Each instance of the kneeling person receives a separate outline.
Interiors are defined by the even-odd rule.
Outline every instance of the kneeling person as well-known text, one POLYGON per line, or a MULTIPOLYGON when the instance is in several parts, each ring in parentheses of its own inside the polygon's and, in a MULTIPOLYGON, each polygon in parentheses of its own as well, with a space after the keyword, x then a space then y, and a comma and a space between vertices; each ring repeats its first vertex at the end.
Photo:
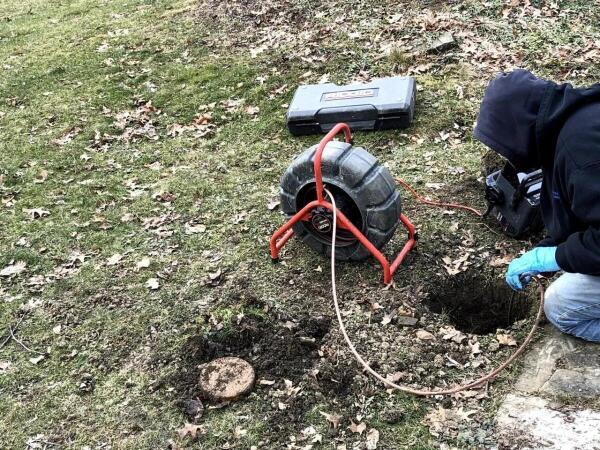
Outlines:
POLYGON ((570 84, 559 84, 538 78, 525 69, 497 76, 487 87, 481 106, 474 137, 507 159, 516 169, 525 170, 541 168, 543 173, 541 212, 548 236, 534 248, 510 263, 506 276, 507 283, 514 289, 522 289, 521 275, 565 271, 547 290, 545 300, 545 312, 549 321, 562 331, 590 341, 600 342, 600 84, 584 89, 573 88, 570 84))

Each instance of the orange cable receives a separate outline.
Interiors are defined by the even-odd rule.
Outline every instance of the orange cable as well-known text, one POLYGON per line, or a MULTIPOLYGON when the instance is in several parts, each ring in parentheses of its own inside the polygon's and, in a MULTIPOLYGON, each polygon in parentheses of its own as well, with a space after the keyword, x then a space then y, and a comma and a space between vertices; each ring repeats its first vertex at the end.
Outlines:
MULTIPOLYGON (((347 334, 338 303, 335 270, 335 251, 331 251, 331 278, 334 306, 341 332, 350 350, 355 358, 365 370, 382 383, 391 388, 407 393, 420 396, 429 396, 454 394, 464 390, 475 388, 493 380, 497 375, 516 359, 524 350, 532 339, 541 319, 544 308, 544 287, 539 278, 533 278, 538 282, 540 290, 540 301, 535 321, 530 331, 518 349, 496 368, 476 380, 450 388, 434 390, 419 389, 397 384, 387 379, 371 368, 358 352, 347 334)), ((423 197, 404 181, 400 179, 395 180, 412 193, 420 202, 431 205, 461 209, 471 212, 482 217, 482 213, 473 208, 463 205, 432 201, 423 197)), ((326 189, 324 189, 330 198, 333 208, 332 249, 335 249, 335 245, 337 229, 337 209, 333 195, 326 189)))

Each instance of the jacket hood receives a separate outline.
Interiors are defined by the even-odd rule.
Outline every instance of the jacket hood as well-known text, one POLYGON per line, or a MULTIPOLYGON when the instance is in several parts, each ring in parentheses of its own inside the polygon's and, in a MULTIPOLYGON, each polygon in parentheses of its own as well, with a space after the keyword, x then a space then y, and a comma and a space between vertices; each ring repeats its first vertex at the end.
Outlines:
POLYGON ((567 118, 577 109, 592 101, 600 101, 600 84, 584 89, 573 88, 570 84, 558 84, 537 77, 527 70, 520 69, 507 73, 502 73, 490 82, 485 92, 474 133, 474 137, 507 159, 516 167, 522 169, 529 169, 542 167, 553 160, 559 132, 567 118))

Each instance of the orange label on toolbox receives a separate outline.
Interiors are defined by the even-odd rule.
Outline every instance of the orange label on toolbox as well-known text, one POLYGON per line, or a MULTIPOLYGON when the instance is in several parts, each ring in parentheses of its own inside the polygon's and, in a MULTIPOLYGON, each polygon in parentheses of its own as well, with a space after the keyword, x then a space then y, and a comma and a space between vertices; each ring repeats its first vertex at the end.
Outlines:
POLYGON ((340 91, 334 92, 324 93, 322 97, 322 101, 329 101, 350 99, 371 97, 375 97, 377 93, 378 89, 376 88, 372 88, 370 89, 363 89, 347 91, 340 91))

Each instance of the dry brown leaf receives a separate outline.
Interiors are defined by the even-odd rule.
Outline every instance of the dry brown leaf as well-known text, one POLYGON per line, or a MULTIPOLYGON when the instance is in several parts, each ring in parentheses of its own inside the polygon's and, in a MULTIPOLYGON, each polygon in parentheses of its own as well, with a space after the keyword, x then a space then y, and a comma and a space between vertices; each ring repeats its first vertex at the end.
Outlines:
POLYGON ((396 383, 406 377, 406 373, 401 371, 400 371, 389 374, 387 374, 386 377, 387 380, 393 383, 396 383))
POLYGON ((29 360, 33 365, 37 364, 43 360, 44 358, 45 360, 45 355, 43 354, 40 355, 35 357, 30 358, 29 360))
POLYGON ((147 257, 145 257, 136 263, 136 267, 138 270, 144 268, 148 268, 150 265, 150 259, 147 257))
POLYGON ((203 426, 189 423, 186 423, 183 427, 177 430, 176 430, 181 439, 189 435, 193 439, 195 439, 198 433, 198 432, 203 433, 203 426))
POLYGON ((159 289, 160 285, 158 279, 156 278, 151 278, 146 281, 146 287, 152 290, 156 290, 159 289))
POLYGON ((14 263, 5 267, 1 270, 0 271, 0 276, 9 277, 15 275, 17 275, 25 270, 27 264, 23 261, 18 261, 14 263))
POLYGON ((395 309, 389 313, 385 314, 382 320, 381 324, 385 326, 392 322, 393 318, 396 316, 397 312, 395 309))
POLYGON ((24 209, 23 211, 27 214, 29 215, 32 220, 42 218, 47 216, 51 214, 50 213, 49 211, 42 208, 33 208, 31 209, 24 209))
POLYGON ((374 450, 377 448, 379 440, 379 431, 373 428, 367 432, 366 439, 366 449, 369 450, 374 450))
POLYGON ((338 414, 334 413, 331 414, 320 411, 320 414, 325 417, 327 421, 329 421, 332 425, 334 430, 337 430, 341 422, 342 418, 342 416, 338 414))
POLYGON ((463 422, 467 422, 471 420, 470 416, 476 412, 474 411, 464 411, 463 407, 456 409, 446 409, 439 405, 435 409, 431 409, 424 419, 429 428, 429 430, 432 435, 437 437, 445 433, 449 430, 453 430, 458 429, 463 422))
POLYGON ((42 170, 37 174, 35 180, 34 178, 34 183, 41 184, 39 183, 44 183, 47 179, 49 175, 48 171, 44 169, 45 170, 42 170))
POLYGON ((74 137, 78 135, 81 130, 81 128, 77 127, 73 127, 65 132, 60 138, 57 138, 52 141, 55 145, 62 146, 66 145, 68 143, 73 140, 74 137))
POLYGON ((504 255, 503 257, 499 257, 495 258, 490 261, 490 266, 493 267, 502 267, 508 265, 512 260, 514 258, 510 255, 504 255))
POLYGON ((219 268, 217 271, 209 273, 209 279, 213 282, 218 281, 220 278, 222 274, 222 270, 219 268))
POLYGON ((184 230, 185 234, 189 235, 193 234, 204 233, 206 230, 206 226, 202 224, 198 224, 194 225, 187 223, 184 226, 184 230))
POLYGON ((517 342, 515 338, 512 335, 508 334, 499 334, 495 336, 497 340, 500 345, 515 346, 517 346, 517 342))
POLYGON ((269 202, 267 205, 267 209, 270 211, 275 210, 280 204, 281 203, 277 200, 276 200, 269 202))
POLYGON ((125 213, 121 218, 121 222, 125 223, 133 221, 135 218, 135 216, 131 213, 125 213))
POLYGON ((122 260, 123 256, 122 254, 116 253, 107 259, 106 265, 108 266, 112 266, 116 265, 122 260))
POLYGON ((352 433, 358 433, 360 436, 365 431, 367 426, 364 422, 360 422, 359 424, 355 424, 354 422, 351 422, 351 425, 348 427, 352 433))
POLYGON ((447 340, 451 340, 457 344, 461 344, 467 337, 465 334, 451 326, 448 326, 440 328, 440 332, 442 335, 442 339, 447 340))
POLYGON ((430 341, 435 340, 435 336, 431 333, 425 330, 421 329, 416 331, 416 337, 421 340, 426 341, 430 341))

